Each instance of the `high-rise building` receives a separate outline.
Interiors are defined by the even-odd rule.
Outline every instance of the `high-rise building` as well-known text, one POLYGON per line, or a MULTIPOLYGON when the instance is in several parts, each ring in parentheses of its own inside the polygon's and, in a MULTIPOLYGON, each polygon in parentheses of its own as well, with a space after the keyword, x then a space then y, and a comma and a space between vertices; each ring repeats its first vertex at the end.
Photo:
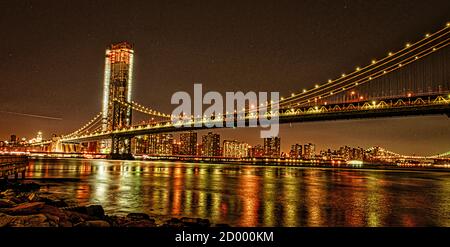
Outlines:
POLYGON ((17 142, 17 136, 13 134, 13 135, 10 136, 10 143, 11 145, 15 145, 17 142))
POLYGON ((281 142, 280 137, 274 137, 270 138, 264 138, 264 156, 269 157, 273 157, 277 158, 280 157, 280 146, 281 142))
POLYGON ((207 134, 202 136, 202 155, 205 156, 220 156, 221 152, 220 151, 220 136, 221 135, 210 132, 207 134))
POLYGON ((42 142, 43 138, 42 132, 40 131, 37 133, 36 142, 42 142))
POLYGON ((222 147, 223 152, 223 156, 226 157, 243 158, 248 156, 248 152, 249 148, 248 144, 246 143, 239 142, 235 140, 224 140, 223 143, 223 149, 222 147))
POLYGON ((303 153, 302 150, 303 152, 302 145, 300 144, 293 144, 295 145, 291 145, 291 149, 289 155, 292 158, 301 158, 303 153))
MULTIPOLYGON (((131 115, 132 111, 131 106, 126 103, 131 103, 131 97, 133 78, 133 61, 134 51, 132 45, 126 42, 116 44, 112 44, 106 51, 104 78, 103 86, 102 127, 103 131, 110 131, 130 126, 132 120, 131 115)), ((102 143, 103 149, 106 153, 110 150, 113 154, 131 153, 131 142, 130 138, 113 138, 112 143, 106 142, 102 143)))
POLYGON ((166 155, 172 155, 173 151, 174 139, 172 134, 163 133, 161 134, 152 134, 141 136, 136 137, 134 143, 134 147, 135 153, 140 154, 166 155))
POLYGON ((196 149, 197 147, 197 133, 191 131, 189 132, 181 133, 180 136, 180 154, 185 155, 196 155, 197 151, 196 149))
POLYGON ((252 158, 261 157, 265 156, 264 155, 264 149, 259 143, 258 145, 251 147, 249 146, 248 156, 252 158))
POLYGON ((315 144, 309 143, 307 144, 305 144, 303 150, 303 158, 307 159, 311 159, 315 157, 315 144))
POLYGON ((145 136, 137 136, 134 138, 133 139, 133 145, 134 149, 133 153, 138 154, 148 154, 149 144, 149 139, 148 135, 143 135, 145 136))

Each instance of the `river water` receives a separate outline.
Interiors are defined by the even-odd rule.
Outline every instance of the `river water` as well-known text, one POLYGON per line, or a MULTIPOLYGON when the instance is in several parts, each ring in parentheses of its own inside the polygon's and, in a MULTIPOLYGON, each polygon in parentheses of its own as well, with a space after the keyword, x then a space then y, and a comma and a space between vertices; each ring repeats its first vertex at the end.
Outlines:
POLYGON ((450 172, 410 171, 324 168, 276 167, 263 166, 141 161, 119 161, 76 159, 32 160, 27 173, 27 179, 45 185, 40 190, 67 198, 80 204, 101 204, 109 214, 125 214, 131 212, 143 212, 156 215, 197 217, 210 219, 214 223, 225 223, 234 226, 450 226, 450 172))

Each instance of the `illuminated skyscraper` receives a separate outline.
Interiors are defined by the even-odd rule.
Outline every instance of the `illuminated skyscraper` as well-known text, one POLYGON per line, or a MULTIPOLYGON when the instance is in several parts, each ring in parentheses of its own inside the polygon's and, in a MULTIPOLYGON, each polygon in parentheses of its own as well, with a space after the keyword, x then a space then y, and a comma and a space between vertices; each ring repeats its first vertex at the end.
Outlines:
POLYGON ((191 132, 181 133, 180 136, 180 154, 185 155, 196 155, 197 141, 197 133, 190 131, 191 132))
POLYGON ((43 140, 42 133, 43 132, 39 131, 36 138, 36 142, 41 142, 43 140))
POLYGON ((291 148, 289 156, 292 158, 301 158, 303 153, 302 154, 303 149, 302 151, 302 145, 300 144, 293 144, 295 145, 291 145, 291 148))
POLYGON ((272 157, 277 158, 275 157, 280 157, 280 143, 281 141, 279 137, 273 137, 271 138, 264 138, 264 156, 268 157, 272 157))
MULTIPOLYGON (((126 42, 116 44, 112 44, 106 51, 104 78, 102 115, 102 131, 110 131, 130 126, 132 121, 131 114, 131 106, 127 103, 131 102, 131 97, 133 78, 133 61, 134 51, 132 45, 126 42)), ((112 154, 131 154, 130 138, 113 138, 112 143, 108 142, 103 143, 103 150, 112 154)))
POLYGON ((224 140, 223 143, 223 155, 224 157, 243 158, 248 156, 248 150, 249 148, 247 143, 237 142, 239 141, 233 140, 224 140))
POLYGON ((220 136, 221 135, 210 132, 206 135, 203 135, 202 138, 202 155, 205 156, 220 156, 220 136))
POLYGON ((315 156, 315 144, 309 143, 307 144, 305 144, 303 150, 303 158, 308 159, 313 159, 315 156))

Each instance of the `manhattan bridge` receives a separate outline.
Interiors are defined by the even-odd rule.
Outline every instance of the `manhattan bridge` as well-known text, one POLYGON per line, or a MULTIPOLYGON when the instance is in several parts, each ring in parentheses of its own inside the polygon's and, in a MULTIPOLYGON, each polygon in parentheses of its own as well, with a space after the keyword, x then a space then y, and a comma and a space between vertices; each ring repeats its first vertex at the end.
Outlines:
MULTIPOLYGON (((309 89, 294 89, 299 91, 286 97, 281 97, 278 103, 279 109, 265 111, 266 117, 277 116, 281 124, 298 122, 406 116, 440 114, 445 114, 450 117, 450 49, 448 48, 450 35, 450 22, 443 28, 433 33, 427 34, 419 41, 407 44, 400 50, 388 53, 385 57, 370 61, 366 66, 356 67, 353 71, 313 86, 309 89)), ((142 105, 132 100, 133 72, 133 63, 134 51, 132 46, 126 42, 111 45, 106 51, 104 78, 103 105, 100 113, 77 130, 62 136, 57 140, 57 150, 66 145, 95 142, 113 158, 131 156, 131 139, 145 134, 196 130, 206 128, 204 123, 225 122, 228 116, 188 116, 188 125, 178 126, 172 120, 173 116, 142 105), (137 112, 143 113, 156 120, 142 124, 132 124, 132 114, 137 112), (200 122, 202 127, 196 127, 200 122)), ((246 106, 235 121, 247 121, 259 118, 259 107, 246 106)), ((51 145, 53 141, 47 140, 34 145, 51 145)), ((273 102, 266 103, 266 107, 270 109, 273 102)))

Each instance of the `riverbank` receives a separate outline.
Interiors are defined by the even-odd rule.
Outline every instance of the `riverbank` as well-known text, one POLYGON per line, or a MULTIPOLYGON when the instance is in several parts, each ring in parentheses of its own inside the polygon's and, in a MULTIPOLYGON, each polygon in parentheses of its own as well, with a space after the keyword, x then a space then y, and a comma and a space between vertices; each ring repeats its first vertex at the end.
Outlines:
POLYGON ((199 160, 191 159, 193 160, 177 159, 145 159, 123 160, 94 159, 92 158, 72 158, 64 157, 66 158, 48 157, 32 157, 31 160, 59 161, 60 160, 99 160, 112 161, 135 162, 173 162, 191 164, 218 165, 250 166, 257 167, 270 167, 301 168, 315 168, 347 170, 371 170, 410 171, 421 172, 425 171, 430 172, 450 172, 450 167, 424 166, 401 166, 393 164, 377 164, 373 163, 353 164, 347 164, 343 163, 339 164, 334 164, 330 162, 303 162, 295 163, 272 161, 274 162, 266 161, 226 161, 214 160, 210 162, 203 160, 199 160))
POLYGON ((27 183, 15 182, 0 180, 0 227, 195 227, 228 226, 221 224, 212 224, 208 219, 181 217, 183 218, 172 218, 161 216, 149 215, 141 212, 131 213, 125 216, 106 215, 101 205, 89 205, 87 206, 71 205, 64 200, 55 198, 50 195, 44 195, 39 192, 40 185, 33 183, 27 183))

